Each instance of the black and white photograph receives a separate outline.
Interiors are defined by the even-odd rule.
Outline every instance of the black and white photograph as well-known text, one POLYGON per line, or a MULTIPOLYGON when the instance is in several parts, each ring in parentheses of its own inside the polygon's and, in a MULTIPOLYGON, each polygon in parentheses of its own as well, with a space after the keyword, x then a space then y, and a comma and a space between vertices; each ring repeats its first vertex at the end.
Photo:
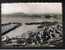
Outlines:
POLYGON ((59 47, 63 47, 64 43, 63 42, 63 22, 62 7, 62 3, 57 3, 59 2, 54 3, 50 2, 52 3, 44 2, 46 3, 42 2, 44 3, 35 3, 31 2, 33 3, 1 3, 1 43, 2 43, 1 47, 6 48, 21 48, 26 47, 24 48, 29 47, 27 48, 33 47, 31 48, 35 47, 33 48, 40 47, 38 48, 43 47, 41 48, 52 47, 50 48, 54 47, 59 48, 59 47))

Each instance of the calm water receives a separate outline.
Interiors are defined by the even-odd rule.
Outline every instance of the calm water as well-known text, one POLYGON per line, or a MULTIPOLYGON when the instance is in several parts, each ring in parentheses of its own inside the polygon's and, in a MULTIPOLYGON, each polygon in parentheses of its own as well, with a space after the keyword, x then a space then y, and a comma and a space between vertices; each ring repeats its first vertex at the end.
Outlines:
MULTIPOLYGON (((22 35, 22 33, 26 33, 28 31, 37 31, 38 29, 36 28, 40 25, 26 25, 23 23, 32 22, 40 22, 45 21, 51 21, 49 22, 53 21, 52 22, 57 20, 55 19, 51 18, 50 20, 49 19, 37 18, 24 17, 8 17, 4 16, 6 17, 2 17, 2 23, 7 23, 12 22, 10 23, 17 22, 18 22, 22 24, 21 26, 12 31, 5 35, 3 36, 7 36, 6 35, 10 37, 13 37, 22 35)), ((57 21, 63 22, 59 20, 58 20, 57 21)))

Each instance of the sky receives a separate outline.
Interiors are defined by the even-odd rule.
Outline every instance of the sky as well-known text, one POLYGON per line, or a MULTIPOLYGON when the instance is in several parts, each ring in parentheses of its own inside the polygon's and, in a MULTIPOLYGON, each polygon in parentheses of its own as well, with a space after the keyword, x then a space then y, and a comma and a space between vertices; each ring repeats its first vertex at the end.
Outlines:
POLYGON ((33 14, 37 14, 50 13, 62 13, 62 3, 2 3, 1 6, 1 13, 4 14, 19 13, 24 13, 33 14))

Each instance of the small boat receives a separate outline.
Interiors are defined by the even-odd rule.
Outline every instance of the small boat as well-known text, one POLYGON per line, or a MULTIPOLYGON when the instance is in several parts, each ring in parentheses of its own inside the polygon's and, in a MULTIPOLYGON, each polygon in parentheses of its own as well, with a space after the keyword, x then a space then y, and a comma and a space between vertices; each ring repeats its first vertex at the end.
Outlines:
POLYGON ((1 35, 4 35, 11 31, 15 29, 21 25, 21 23, 8 23, 4 24, 1 24, 1 35))

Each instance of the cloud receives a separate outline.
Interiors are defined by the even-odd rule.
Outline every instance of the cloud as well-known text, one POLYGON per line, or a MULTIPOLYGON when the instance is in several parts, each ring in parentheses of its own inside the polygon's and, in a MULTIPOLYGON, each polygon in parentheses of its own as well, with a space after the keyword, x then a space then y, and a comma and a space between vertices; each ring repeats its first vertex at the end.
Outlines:
POLYGON ((40 13, 62 13, 62 4, 60 3, 2 3, 1 6, 2 14, 7 14, 19 12, 30 13, 32 14, 37 13, 37 14, 40 13))

